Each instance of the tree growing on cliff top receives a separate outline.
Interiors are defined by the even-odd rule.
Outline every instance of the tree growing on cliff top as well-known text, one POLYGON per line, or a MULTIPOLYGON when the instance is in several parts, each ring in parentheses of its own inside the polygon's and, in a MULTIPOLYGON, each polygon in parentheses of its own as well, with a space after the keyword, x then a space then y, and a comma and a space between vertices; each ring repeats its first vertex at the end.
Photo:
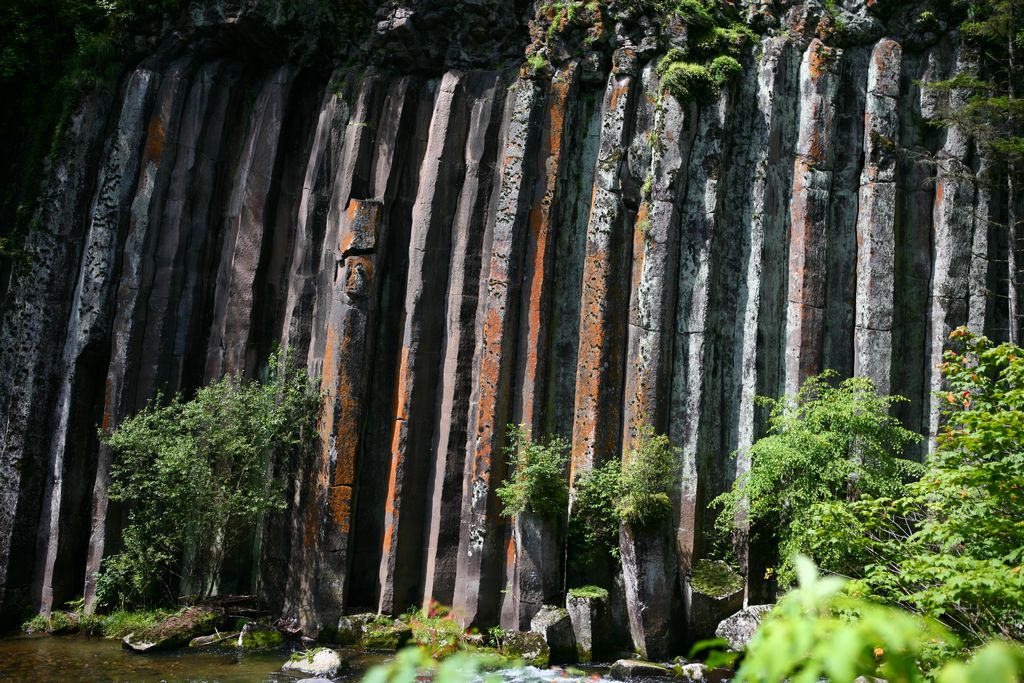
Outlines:
POLYGON ((269 382, 261 383, 228 376, 200 389, 189 402, 177 394, 165 403, 158 397, 112 432, 100 436, 115 452, 111 473, 110 499, 128 503, 128 524, 123 535, 123 551, 106 559, 97 583, 99 602, 108 607, 132 607, 174 600, 176 577, 200 591, 201 598, 215 590, 224 561, 254 529, 266 513, 284 508, 282 486, 267 480, 267 461, 271 451, 282 458, 308 450, 315 435, 321 396, 306 374, 276 355, 270 362, 269 382), (184 569, 178 569, 187 550, 193 558, 184 569))

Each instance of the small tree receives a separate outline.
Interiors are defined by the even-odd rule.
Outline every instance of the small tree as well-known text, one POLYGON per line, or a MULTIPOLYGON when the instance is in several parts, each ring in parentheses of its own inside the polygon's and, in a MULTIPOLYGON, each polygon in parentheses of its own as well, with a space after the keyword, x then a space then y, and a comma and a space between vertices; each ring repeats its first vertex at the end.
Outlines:
POLYGON ((137 605, 174 598, 174 578, 186 548, 196 549, 195 558, 186 568, 190 585, 201 586, 204 596, 216 587, 223 562, 267 512, 285 507, 281 485, 267 480, 267 460, 271 450, 285 456, 307 449, 314 434, 320 406, 320 393, 304 372, 274 357, 270 365, 270 381, 263 383, 227 377, 200 389, 191 401, 176 395, 164 404, 159 396, 111 433, 100 435, 116 454, 111 467, 110 499, 128 503, 128 523, 123 536, 123 551, 105 560, 97 585, 100 602, 109 606, 137 605))
POLYGON ((639 430, 635 446, 626 454, 621 471, 621 496, 615 510, 622 521, 637 526, 651 524, 669 517, 672 511, 672 503, 668 494, 679 478, 679 449, 673 446, 666 435, 658 435, 650 425, 643 425, 639 430))
POLYGON ((892 405, 904 398, 878 396, 871 379, 860 377, 848 379, 835 386, 830 383, 837 373, 828 371, 806 381, 797 394, 776 400, 760 396, 759 402, 770 409, 769 434, 758 440, 750 449, 751 469, 737 478, 731 490, 717 497, 710 505, 722 507, 717 522, 719 532, 729 534, 736 526, 739 512, 746 508, 751 526, 772 534, 778 542, 780 560, 779 578, 785 585, 794 578, 790 558, 799 552, 806 552, 805 534, 813 505, 817 503, 836 500, 853 500, 863 495, 890 495, 901 490, 903 483, 921 470, 918 464, 899 457, 906 445, 920 439, 917 435, 905 429, 889 413, 892 405))
POLYGON ((510 442, 506 450, 513 473, 495 490, 503 506, 502 514, 511 517, 520 515, 529 510, 549 519, 557 519, 565 513, 568 503, 568 488, 565 471, 568 461, 569 444, 562 437, 554 436, 534 442, 525 426, 509 425, 510 442))

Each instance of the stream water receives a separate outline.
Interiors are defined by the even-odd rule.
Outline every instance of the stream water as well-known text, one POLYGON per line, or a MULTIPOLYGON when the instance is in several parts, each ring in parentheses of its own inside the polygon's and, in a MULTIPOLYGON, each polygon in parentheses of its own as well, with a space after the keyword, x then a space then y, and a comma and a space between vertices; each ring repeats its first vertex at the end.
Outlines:
MULTIPOLYGON (((279 672, 291 653, 288 649, 249 654, 232 651, 199 651, 184 649, 148 655, 133 654, 123 650, 119 640, 76 635, 55 637, 19 635, 0 639, 0 681, 71 683, 293 683, 303 677, 279 672)), ((558 669, 543 670, 527 668, 500 672, 504 683, 609 683, 594 670, 580 676, 570 676, 558 669)), ((342 649, 343 656, 351 663, 351 670, 337 681, 358 681, 369 667, 389 659, 390 655, 342 649)))

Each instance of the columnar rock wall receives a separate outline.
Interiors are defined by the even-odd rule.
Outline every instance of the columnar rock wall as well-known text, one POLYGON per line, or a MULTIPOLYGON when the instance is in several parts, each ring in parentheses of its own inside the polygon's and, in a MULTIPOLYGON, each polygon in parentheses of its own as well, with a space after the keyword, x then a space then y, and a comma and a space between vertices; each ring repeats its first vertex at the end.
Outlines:
MULTIPOLYGON (((969 181, 982 162, 962 133, 927 126, 946 97, 918 84, 978 68, 952 37, 923 41, 884 33, 839 44, 815 33, 796 7, 788 30, 767 30, 747 51, 744 72, 712 102, 679 102, 662 90, 651 53, 626 43, 614 49, 608 70, 570 57, 545 76, 516 70, 450 70, 435 77, 341 67, 329 76, 292 66, 252 67, 234 58, 187 51, 155 55, 127 73, 114 96, 85 99, 74 114, 45 190, 40 229, 29 237, 30 260, 5 293, 0 339, 0 601, 49 609, 81 594, 94 599, 92 575, 117 544, 122 514, 106 497, 111 454, 97 443, 95 426, 114 427, 156 393, 191 390, 227 372, 256 376, 276 343, 307 364, 328 396, 316 456, 296 471, 274 466, 288 489, 289 508, 260 531, 260 566, 224 589, 257 587, 269 603, 315 630, 355 607, 394 612, 433 600, 451 604, 466 623, 525 627, 542 604, 560 599, 563 555, 554 525, 527 515, 512 522, 503 517, 494 489, 507 476, 508 424, 570 439, 572 476, 627 452, 644 424, 669 435, 682 452, 675 518, 666 529, 622 537, 629 630, 637 647, 653 656, 667 647, 678 585, 692 560, 702 557, 712 520, 704 506, 750 464, 741 453, 765 428, 756 395, 779 396, 825 368, 871 376, 881 389, 909 397, 899 410, 911 429, 936 428, 936 364, 947 332, 963 322, 998 338, 1006 335, 1005 243, 985 220, 999 217, 1004 201, 969 181)), ((764 549, 742 549, 751 600, 763 596, 764 549)))

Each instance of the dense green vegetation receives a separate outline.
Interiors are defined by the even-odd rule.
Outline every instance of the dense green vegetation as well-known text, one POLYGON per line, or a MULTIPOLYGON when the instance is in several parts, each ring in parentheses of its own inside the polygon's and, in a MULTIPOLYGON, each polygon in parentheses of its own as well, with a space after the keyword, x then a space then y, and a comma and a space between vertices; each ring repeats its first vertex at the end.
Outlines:
POLYGON ((891 493, 852 501, 826 501, 812 508, 806 535, 808 551, 825 569, 855 578, 852 588, 856 593, 943 621, 972 647, 993 637, 1024 639, 1024 455, 1024 350, 1008 343, 997 345, 962 328, 953 332, 956 348, 946 352, 942 369, 950 390, 944 394, 944 424, 920 479, 891 493))
POLYGON ((187 586, 201 597, 215 590, 225 558, 249 535, 267 512, 285 507, 280 485, 267 479, 267 460, 272 452, 277 458, 297 458, 310 450, 321 400, 317 389, 304 372, 277 356, 271 359, 268 382, 246 381, 230 376, 201 388, 189 402, 178 395, 165 402, 159 397, 102 439, 115 453, 111 471, 110 499, 130 504, 122 551, 105 559, 97 584, 98 602, 111 609, 174 602, 176 591, 187 586), (182 557, 187 557, 180 587, 175 579, 182 557))
POLYGON ((895 398, 878 396, 868 381, 856 378, 830 387, 827 376, 810 379, 797 396, 772 402, 771 432, 751 449, 751 470, 719 501, 726 504, 720 521, 731 527, 740 508, 748 509, 753 522, 770 522, 782 553, 806 553, 829 573, 850 578, 817 580, 811 560, 783 562, 782 583, 799 575, 801 587, 783 598, 753 641, 737 677, 740 681, 817 680, 820 675, 844 682, 858 675, 879 675, 891 681, 1015 681, 1024 669, 1024 656, 1015 644, 1024 638, 1024 452, 1024 349, 1009 343, 997 344, 960 327, 951 334, 951 348, 944 355, 943 425, 922 467, 896 458, 912 437, 887 414, 895 398))
POLYGON ((724 535, 749 523, 753 534, 767 534, 777 543, 780 565, 777 572, 783 586, 794 579, 791 557, 807 550, 806 532, 814 504, 827 501, 853 501, 862 496, 892 495, 921 470, 915 462, 899 458, 905 447, 919 438, 901 426, 889 412, 899 397, 879 397, 871 380, 861 377, 848 379, 834 386, 835 373, 827 372, 807 380, 796 395, 778 399, 760 398, 758 402, 769 410, 769 433, 750 448, 750 470, 740 474, 731 490, 712 501, 712 506, 721 506, 717 527, 724 535))
POLYGON ((672 512, 672 502, 668 494, 678 479, 679 449, 671 444, 666 434, 657 434, 649 424, 639 427, 634 446, 624 456, 620 479, 620 489, 617 493, 616 513, 623 522, 639 527, 654 524, 669 518, 672 512))
POLYGON ((509 442, 506 452, 511 470, 510 476, 498 486, 496 493, 503 505, 502 515, 517 516, 529 511, 555 521, 564 514, 568 501, 568 488, 564 472, 567 465, 569 444, 562 438, 553 436, 534 442, 525 426, 508 425, 509 442))

